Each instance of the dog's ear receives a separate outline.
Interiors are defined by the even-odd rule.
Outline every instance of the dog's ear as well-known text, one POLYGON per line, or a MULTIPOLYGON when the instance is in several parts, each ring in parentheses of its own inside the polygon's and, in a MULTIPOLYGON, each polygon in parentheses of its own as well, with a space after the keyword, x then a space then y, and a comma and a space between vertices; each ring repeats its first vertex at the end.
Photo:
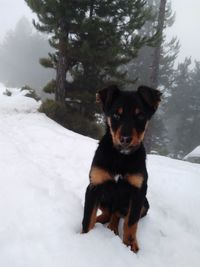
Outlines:
POLYGON ((108 111, 112 104, 114 99, 116 98, 119 93, 119 90, 117 86, 116 85, 112 85, 98 91, 96 95, 96 101, 97 103, 101 103, 102 107, 104 112, 108 111))
POLYGON ((158 90, 145 86, 139 86, 137 90, 138 93, 145 103, 155 112, 158 107, 159 104, 161 100, 162 93, 158 90))

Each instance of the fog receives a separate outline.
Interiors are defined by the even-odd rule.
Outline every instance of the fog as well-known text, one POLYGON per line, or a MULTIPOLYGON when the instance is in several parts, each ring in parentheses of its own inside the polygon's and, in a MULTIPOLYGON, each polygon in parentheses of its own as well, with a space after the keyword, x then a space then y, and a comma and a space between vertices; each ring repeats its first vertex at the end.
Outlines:
MULTIPOLYGON (((200 43, 199 31, 200 19, 199 13, 200 9, 200 4, 199 0, 172 0, 172 11, 176 13, 176 17, 173 26, 168 28, 165 33, 169 43, 172 37, 177 37, 180 43, 180 49, 174 64, 166 66, 164 60, 162 68, 162 76, 160 80, 161 89, 164 88, 164 100, 160 108, 156 121, 156 127, 155 137, 153 141, 155 145, 154 150, 161 154, 167 155, 173 157, 182 158, 193 149, 200 144, 199 136, 200 124, 200 113, 199 109, 200 97, 200 51, 199 47, 200 43)), ((41 96, 42 89, 48 81, 52 80, 55 76, 55 71, 46 69, 39 64, 39 59, 47 57, 52 50, 47 41, 47 37, 36 31, 33 26, 31 20, 36 17, 27 6, 24 0, 0 0, 0 82, 9 87, 20 87, 27 85, 36 89, 37 93, 41 96)), ((137 81, 148 83, 145 79, 148 75, 147 57, 151 54, 146 50, 141 50, 140 57, 138 57, 138 64, 136 61, 129 65, 129 70, 130 78, 134 73, 139 73, 143 72, 137 81), (137 67, 142 66, 141 70, 137 67), (142 68, 146 65, 147 69, 142 68), (140 64, 143 61, 144 65, 140 64)), ((172 50, 175 51, 175 42, 172 50)), ((168 42, 166 45, 169 48, 168 42)))
POLYGON ((49 45, 46 37, 34 31, 32 26, 28 19, 24 17, 19 20, 15 26, 14 30, 10 30, 6 35, 0 47, 0 81, 9 87, 21 87, 25 85, 29 85, 37 90, 41 89, 48 81, 54 77, 55 73, 51 70, 43 68, 39 63, 39 59, 48 55, 48 52, 52 52, 52 48, 49 45))
MULTIPOLYGON (((181 47, 179 55, 179 60, 183 59, 187 56, 192 56, 193 60, 194 59, 200 60, 200 52, 199 48, 200 40, 199 32, 200 18, 199 12, 200 12, 200 0, 172 0, 172 7, 176 14, 176 20, 174 24, 171 29, 169 29, 167 33, 169 37, 173 36, 177 36, 181 43, 181 47)), ((31 10, 27 6, 24 0, 0 0, 0 42, 3 40, 7 31, 14 28, 17 22, 23 16, 25 16, 31 21, 33 17, 35 17, 31 10)))
POLYGON ((200 17, 199 13, 200 11, 200 1, 196 0, 189 0, 191 1, 185 0, 172 0, 172 8, 176 13, 176 19, 174 25, 169 29, 168 34, 169 37, 173 35, 177 36, 180 41, 181 45, 181 47, 178 59, 179 61, 183 60, 185 56, 189 57, 190 56, 194 59, 200 60, 200 49, 199 51, 200 39, 199 33, 200 17))
MULTIPOLYGON (((200 40, 199 32, 200 18, 199 14, 200 6, 200 2, 197 0, 189 0, 191 1, 183 0, 172 0, 172 9, 176 14, 175 22, 172 27, 169 27, 166 31, 167 39, 170 40, 173 36, 177 36, 181 46, 176 62, 176 64, 183 61, 185 57, 191 57, 193 61, 195 60, 200 60, 200 48, 199 50, 200 40)), ((32 71, 33 77, 31 78, 28 70, 24 72, 23 67, 26 69, 26 64, 22 66, 22 62, 17 63, 17 59, 18 55, 16 55, 16 59, 13 57, 13 63, 16 66, 6 65, 3 71, 6 55, 0 55, 1 60, 0 65, 1 77, 4 76, 0 81, 7 85, 18 86, 22 86, 29 83, 30 86, 37 88, 41 88, 52 74, 52 72, 43 69, 39 64, 39 58, 47 56, 47 54, 50 50, 50 48, 47 44, 43 43, 43 48, 39 49, 35 48, 33 51, 33 56, 30 62, 33 68, 37 74, 32 71), (13 77, 12 81, 7 78, 8 74, 4 75, 11 66, 10 73, 13 77), (23 81, 19 76, 26 77, 23 81), (16 74, 14 73, 14 69, 18 69, 16 74), (18 77, 15 83, 14 81, 14 77, 18 77), (35 78, 38 77, 38 80, 35 78)), ((7 37, 11 34, 11 30, 15 32, 17 24, 21 19, 26 17, 29 20, 31 28, 32 19, 37 17, 28 7, 24 0, 0 0, 0 45, 5 45, 7 37)), ((13 52, 12 46, 6 50, 9 55, 9 49, 12 51, 10 56, 13 56, 14 51, 13 52)), ((34 26, 31 30, 35 33, 34 26)), ((40 37, 35 35, 36 39, 40 37)), ((18 28, 18 34, 19 32, 19 26, 18 28)))

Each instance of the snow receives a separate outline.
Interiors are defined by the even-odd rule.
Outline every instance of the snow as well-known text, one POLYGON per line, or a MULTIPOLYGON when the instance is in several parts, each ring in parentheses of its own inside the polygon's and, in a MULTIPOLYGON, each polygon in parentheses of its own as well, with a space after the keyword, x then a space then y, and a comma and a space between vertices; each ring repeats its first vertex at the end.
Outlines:
POLYGON ((195 157, 200 158, 200 146, 197 146, 197 147, 184 157, 184 159, 195 158, 195 157))
POLYGON ((37 102, 33 99, 29 97, 24 97, 27 92, 29 91, 25 90, 21 91, 20 89, 16 88, 11 88, 7 89, 12 93, 12 97, 9 97, 2 95, 5 91, 5 89, 0 83, 0 104, 1 102, 0 112, 1 114, 20 113, 18 112, 25 113, 32 113, 36 112, 39 107, 41 103, 39 101, 37 102))
POLYGON ((65 129, 37 111, 39 103, 30 98, 24 97, 22 92, 13 88, 14 94, 10 97, 0 94, 0 168, 1 172, 0 181, 0 209, 1 213, 0 228, 0 267, 62 267, 66 266, 75 267, 109 266, 114 267, 135 266, 140 267, 149 266, 170 267, 168 266, 185 267, 191 266, 196 267, 200 265, 200 216, 199 212, 200 200, 199 190, 200 186, 200 165, 171 159, 155 155, 148 156, 149 185, 148 196, 151 206, 149 214, 139 222, 138 237, 140 249, 138 254, 132 253, 122 242, 120 238, 116 236, 103 225, 97 224, 94 229, 87 234, 80 234, 85 190, 88 183, 88 174, 92 158, 98 142, 65 129))

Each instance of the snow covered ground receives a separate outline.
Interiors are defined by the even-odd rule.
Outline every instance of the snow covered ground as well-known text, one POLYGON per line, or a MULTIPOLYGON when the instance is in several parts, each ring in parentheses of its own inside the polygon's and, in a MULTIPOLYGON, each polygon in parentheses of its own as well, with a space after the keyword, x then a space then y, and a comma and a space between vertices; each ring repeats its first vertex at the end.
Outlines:
POLYGON ((198 146, 183 158, 185 159, 183 160, 189 160, 187 161, 193 162, 200 163, 200 146, 198 146))
POLYGON ((0 85, 0 225, 0 267, 7 267, 100 267, 104 266, 123 267, 135 266, 140 267, 148 266, 157 267, 177 267, 200 266, 200 215, 199 211, 200 203, 200 165, 171 159, 159 156, 149 156, 147 162, 149 173, 149 187, 148 196, 151 206, 149 214, 139 222, 138 237, 140 250, 137 255, 132 253, 122 242, 120 238, 116 236, 104 226, 97 224, 94 230, 87 234, 80 235, 83 210, 84 193, 88 182, 88 173, 92 158, 97 142, 89 138, 74 133, 63 128, 37 111, 39 104, 35 100, 25 97, 15 88, 11 97, 3 95, 0 85))

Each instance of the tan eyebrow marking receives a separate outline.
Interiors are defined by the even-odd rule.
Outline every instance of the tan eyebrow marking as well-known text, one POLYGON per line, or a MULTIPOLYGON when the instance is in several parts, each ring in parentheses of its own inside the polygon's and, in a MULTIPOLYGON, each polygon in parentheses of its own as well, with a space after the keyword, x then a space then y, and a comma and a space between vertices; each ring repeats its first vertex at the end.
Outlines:
POLYGON ((107 122, 110 129, 110 131, 112 138, 113 142, 115 145, 119 145, 120 143, 119 138, 120 140, 121 132, 121 127, 120 127, 114 132, 112 129, 111 124, 111 120, 109 116, 107 119, 107 122))
POLYGON ((120 109, 119 107, 117 111, 118 113, 118 114, 122 115, 123 111, 123 108, 121 106, 120 109))
POLYGON ((140 113, 140 109, 138 108, 136 108, 134 112, 136 115, 140 113))

